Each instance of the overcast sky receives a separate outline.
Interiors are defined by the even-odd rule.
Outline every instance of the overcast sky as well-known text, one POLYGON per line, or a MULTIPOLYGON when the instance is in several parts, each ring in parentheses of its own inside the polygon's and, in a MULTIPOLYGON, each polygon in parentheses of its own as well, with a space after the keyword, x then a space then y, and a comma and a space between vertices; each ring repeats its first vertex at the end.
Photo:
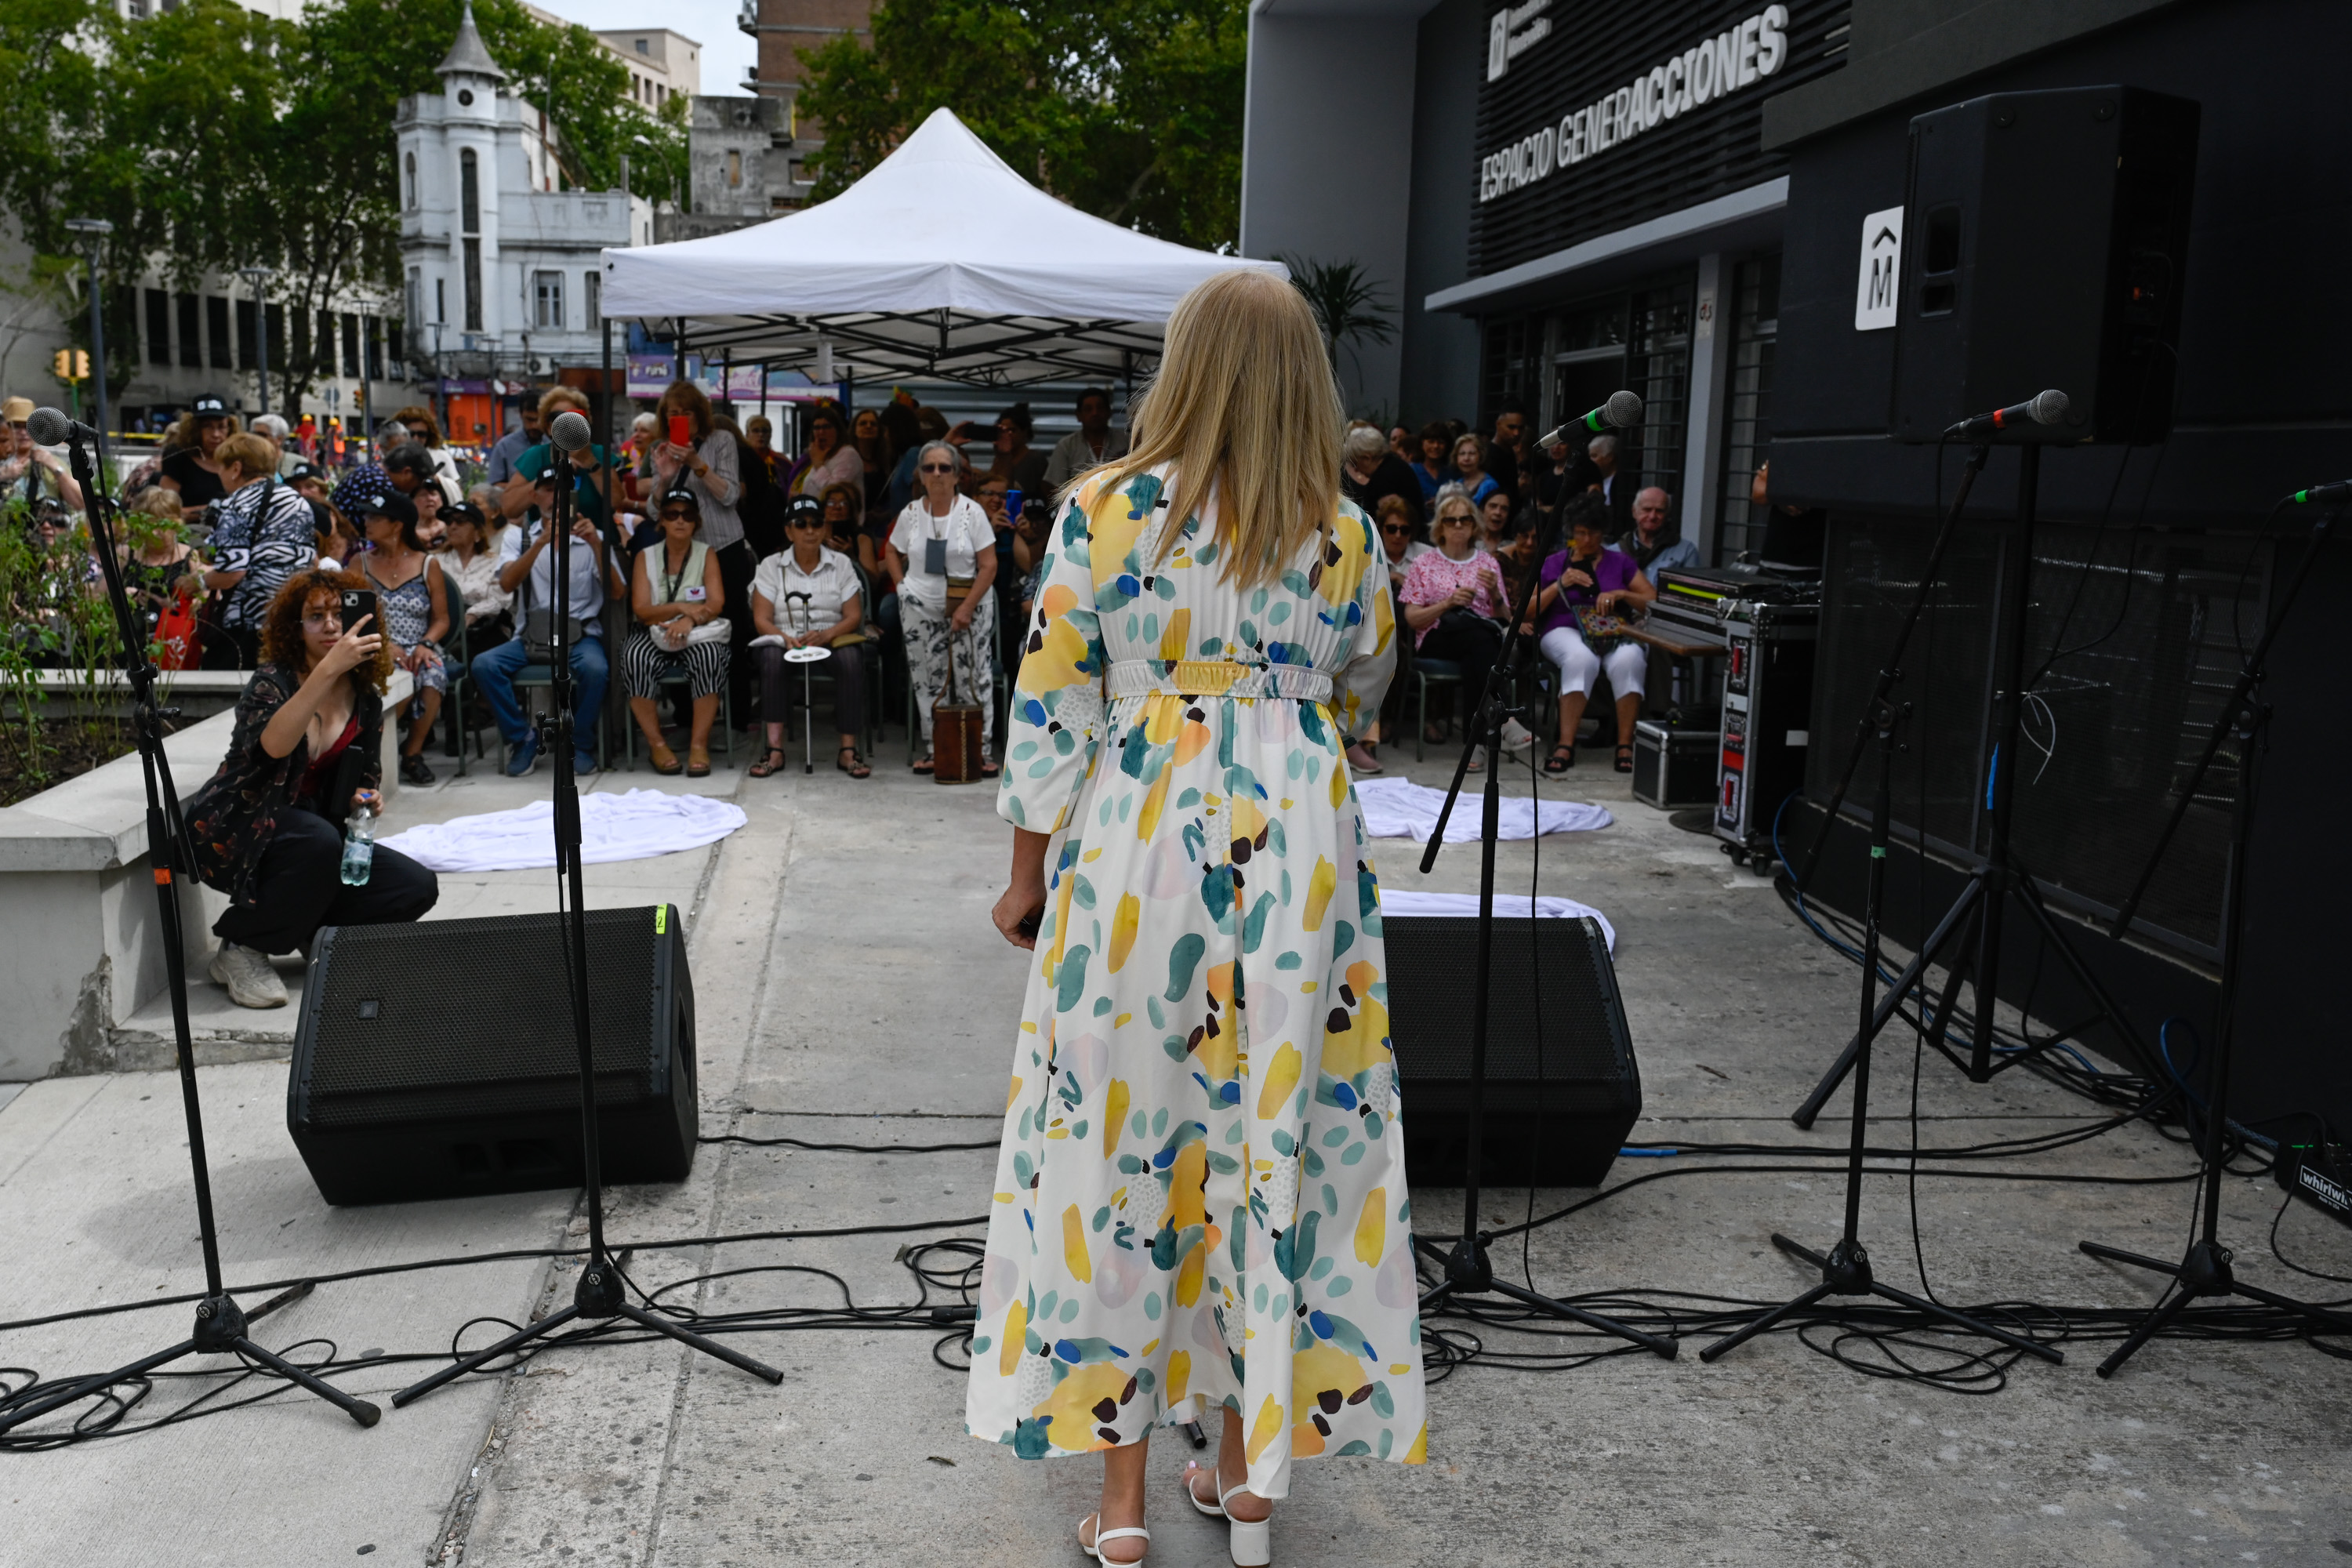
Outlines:
POLYGON ((692 38, 701 46, 701 90, 706 94, 736 94, 747 91, 743 84, 746 73, 756 63, 757 50, 753 39, 738 29, 739 0, 537 0, 547 11, 596 30, 666 26, 692 38))

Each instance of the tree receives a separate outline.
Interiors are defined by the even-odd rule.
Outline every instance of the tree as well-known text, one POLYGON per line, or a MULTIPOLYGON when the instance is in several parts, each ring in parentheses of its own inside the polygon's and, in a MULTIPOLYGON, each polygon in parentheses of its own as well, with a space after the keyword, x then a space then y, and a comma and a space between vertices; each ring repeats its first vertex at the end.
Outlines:
MULTIPOLYGON (((0 118, 0 201, 35 256, 32 286, 55 293, 78 263, 65 219, 96 216, 114 224, 99 261, 109 300, 109 384, 119 390, 136 371, 128 317, 116 328, 127 286, 152 270, 179 289, 250 265, 272 268, 271 298, 305 320, 352 289, 391 297, 398 289, 399 195, 394 124, 400 98, 439 89, 435 69, 458 28, 462 0, 312 0, 299 22, 279 21, 227 0, 190 0, 140 22, 123 19, 110 0, 21 0, 0 9, 0 79, 11 83, 10 112, 0 118)), ((612 189, 628 155, 634 191, 658 200, 684 182, 684 102, 659 119, 627 101, 627 68, 583 27, 541 23, 518 0, 479 0, 477 24, 518 95, 546 111, 567 184, 612 189)), ((294 414, 319 368, 294 359, 289 333, 272 334, 273 387, 294 414)), ((78 341, 87 328, 69 311, 78 341)))
POLYGON ((949 107, 1014 169, 1062 200, 1106 219, 1183 244, 1229 250, 1236 244, 1247 0, 882 0, 873 13, 871 50, 847 36, 800 55, 809 73, 797 112, 822 122, 825 145, 814 159, 818 200, 836 194, 867 172, 938 107, 949 107))

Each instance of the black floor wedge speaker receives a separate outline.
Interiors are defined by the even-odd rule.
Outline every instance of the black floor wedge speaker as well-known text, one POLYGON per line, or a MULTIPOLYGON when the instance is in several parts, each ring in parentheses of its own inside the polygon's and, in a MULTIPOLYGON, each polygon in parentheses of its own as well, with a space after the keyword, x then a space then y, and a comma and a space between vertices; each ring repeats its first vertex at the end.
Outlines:
MULTIPOLYGON (((300 1011, 289 1088, 288 1127, 321 1194, 333 1205, 370 1204, 577 1186, 583 1182, 577 1047, 559 919, 553 913, 325 929, 315 947, 300 1011)), ((674 905, 587 911, 588 985, 604 1181, 613 1184, 680 1181, 691 1171, 698 1128, 694 1006, 681 916, 674 905)))
MULTIPOLYGON (((1507 1185, 1595 1186, 1604 1179, 1642 1109, 1640 1079, 1605 935, 1592 919, 1521 918, 1494 920, 1492 984, 1484 1105, 1482 1182, 1507 1185)), ((1410 1179, 1423 1186, 1457 1186, 1466 1172, 1478 921, 1469 916, 1397 916, 1382 920, 1389 973, 1389 1005, 1410 1179)))

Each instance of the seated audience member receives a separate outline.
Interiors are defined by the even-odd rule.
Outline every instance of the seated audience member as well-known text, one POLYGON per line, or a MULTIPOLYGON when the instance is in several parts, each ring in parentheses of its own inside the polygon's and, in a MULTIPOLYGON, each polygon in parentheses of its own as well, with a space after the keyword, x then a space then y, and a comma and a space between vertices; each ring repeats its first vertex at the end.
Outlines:
MULTIPOLYGON (((1383 551, 1390 579, 1392 602, 1399 605, 1412 563, 1434 548, 1418 538, 1419 514, 1413 500, 1402 493, 1383 495, 1378 501, 1375 526, 1383 551)), ((1406 689, 1414 684, 1409 678, 1415 648, 1412 638, 1396 637, 1397 667, 1374 723, 1349 756, 1350 765, 1359 772, 1381 772, 1374 744, 1395 734, 1402 728, 1406 689)))
POLYGON ((212 455, 226 495, 217 505, 215 526, 206 542, 212 563, 204 577, 205 587, 220 597, 218 635, 205 637, 205 668, 250 670, 258 663, 260 629, 279 588, 317 559, 314 514, 309 501, 277 479, 277 454, 265 437, 243 432, 222 439, 212 455))
POLYGON ((1449 454, 1454 443, 1454 432, 1445 420, 1434 420, 1424 426, 1419 435, 1420 456, 1410 467, 1421 491, 1424 515, 1430 515, 1439 489, 1459 478, 1450 466, 1449 454))
POLYGON ((377 847, 366 883, 346 886, 341 876, 345 819, 353 808, 380 809, 382 700, 393 669, 392 646, 370 626, 342 626, 340 595, 365 586, 358 574, 309 569, 287 580, 268 607, 258 630, 260 664, 239 698, 229 750, 218 771, 185 805, 195 872, 205 885, 228 895, 231 906, 213 926, 221 942, 208 972, 239 1006, 285 1005, 288 994, 268 957, 308 948, 321 926, 415 921, 438 899, 436 875, 396 851, 377 847))
POLYGON ((524 523, 502 530, 499 585, 514 597, 519 630, 512 639, 475 657, 470 669, 508 746, 507 774, 520 777, 534 768, 540 742, 513 690, 514 677, 529 664, 548 662, 559 639, 568 645, 568 661, 575 680, 574 772, 584 775, 596 771, 593 739, 609 674, 609 657, 604 645, 601 612, 609 588, 620 592, 623 581, 608 563, 601 534, 593 521, 575 513, 565 553, 569 626, 559 629, 554 624, 552 513, 557 479, 551 468, 531 481, 536 501, 524 523))
POLYGON ((1086 387, 1079 392, 1075 405, 1079 428, 1055 443, 1042 479, 1049 497, 1057 495, 1075 479, 1095 466, 1127 456, 1129 446, 1127 433, 1112 428, 1112 401, 1110 393, 1103 387, 1086 387))
MULTIPOLYGON (((821 499, 825 544, 852 559, 868 577, 880 569, 877 555, 877 542, 865 529, 862 489, 844 482, 825 487, 821 499)), ((787 530, 791 513, 786 514, 787 530)))
POLYGON ((498 628, 507 624, 511 597, 499 584, 497 538, 480 507, 468 500, 450 509, 447 514, 447 549, 439 561, 445 571, 456 581, 464 602, 465 626, 471 637, 504 636, 498 628))
POLYGON ((1598 676, 1605 669, 1616 697, 1617 722, 1616 772, 1633 771, 1632 737, 1645 684, 1646 648, 1631 639, 1612 638, 1601 648, 1591 647, 1576 614, 1580 607, 1621 615, 1654 601, 1656 593, 1631 555, 1603 547, 1601 541, 1608 515, 1605 500, 1591 491, 1570 504, 1568 548, 1545 559, 1538 574, 1540 587, 1532 610, 1540 652, 1560 670, 1559 742, 1543 765, 1547 773, 1559 773, 1575 764, 1575 737, 1598 676))
MULTIPOLYGON (((407 498, 395 494, 363 497, 357 504, 368 547, 352 566, 377 595, 381 632, 393 645, 395 665, 411 672, 416 689, 399 717, 410 720, 410 729, 402 747, 400 775, 404 783, 421 786, 432 784, 436 777, 422 755, 448 686, 440 643, 451 630, 439 563, 424 550, 418 532, 418 511, 407 498)), ((435 487, 428 484, 418 495, 433 493, 435 487)))
POLYGON ((781 637, 782 643, 759 646, 761 715, 766 723, 767 752, 751 772, 754 777, 768 777, 787 766, 783 742, 785 726, 803 673, 783 657, 787 647, 824 647, 833 650, 824 667, 833 682, 833 708, 838 740, 836 767, 856 778, 866 778, 872 772, 856 747, 865 710, 865 655, 859 580, 845 556, 824 546, 825 523, 822 513, 803 498, 795 501, 786 518, 788 549, 762 561, 754 577, 751 614, 756 637, 781 637))
MULTIPOLYGON (((1466 673, 1460 689, 1464 703, 1473 700, 1480 678, 1499 655, 1503 634, 1500 620, 1507 614, 1505 580, 1494 556, 1477 548, 1475 510, 1467 494, 1458 486, 1449 486, 1435 498, 1435 549, 1417 559, 1408 571, 1398 607, 1415 639, 1415 658, 1457 661, 1466 673)), ((1426 738, 1435 742, 1445 739, 1442 721, 1433 721, 1426 738)))
MULTIPOLYGON (((516 457, 513 476, 503 493, 500 510, 509 520, 519 518, 535 504, 536 479, 551 468, 556 449, 550 439, 544 437, 516 457)), ((601 522, 605 518, 604 466, 612 459, 607 447, 593 442, 572 458, 575 474, 572 512, 601 522)), ((551 430, 556 418, 564 412, 576 412, 586 417, 591 412, 587 396, 574 388, 561 385, 550 388, 541 398, 539 412, 541 431, 551 430)))
POLYGON ((1401 593, 1412 563, 1434 547, 1421 539, 1417 510, 1410 499, 1400 494, 1381 497, 1375 514, 1375 525, 1385 553, 1393 593, 1401 593))
POLYGON ((1480 529, 1480 547, 1493 553, 1498 553, 1508 548, 1513 533, 1514 505, 1510 497, 1498 488, 1488 491, 1478 508, 1480 529))
POLYGON ((1423 498, 1410 464, 1391 451, 1378 427, 1360 422, 1350 427, 1343 441, 1342 492, 1370 517, 1378 518, 1383 501, 1391 496, 1409 499, 1417 508, 1423 498))
POLYGON ((1667 521, 1672 503, 1670 493, 1660 487, 1645 487, 1635 494, 1633 506, 1633 529, 1618 537, 1613 547, 1632 556, 1645 574, 1653 577, 1661 571, 1700 565, 1698 549, 1667 521))
POLYGON ((422 548, 430 553, 445 548, 446 528, 445 504, 439 484, 424 485, 410 498, 417 517, 415 532, 422 548))
POLYGON ((654 772, 666 775, 678 774, 682 766, 663 735, 657 706, 661 679, 683 673, 689 678, 692 704, 688 757, 683 770, 693 778, 709 775, 709 738, 730 668, 731 628, 726 619, 726 595, 718 555, 696 537, 701 529, 700 502, 691 491, 679 489, 661 497, 657 514, 661 542, 637 553, 631 574, 631 608, 634 620, 623 649, 624 682, 632 713, 647 741, 654 772))
POLYGON ((1486 443, 1475 433, 1464 433, 1452 445, 1452 462, 1459 481, 1475 506, 1483 507, 1489 497, 1501 489, 1498 482, 1486 471, 1486 443))

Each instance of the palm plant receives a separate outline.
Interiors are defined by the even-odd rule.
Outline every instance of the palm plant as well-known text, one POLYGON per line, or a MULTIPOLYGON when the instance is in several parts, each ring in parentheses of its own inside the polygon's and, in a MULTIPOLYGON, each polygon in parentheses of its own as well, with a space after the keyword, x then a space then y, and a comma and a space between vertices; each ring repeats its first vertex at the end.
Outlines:
POLYGON ((1385 343, 1392 340, 1395 329, 1388 318, 1395 312, 1358 261, 1349 260, 1327 262, 1277 252, 1273 258, 1288 268, 1291 281, 1306 300, 1318 322, 1335 371, 1339 346, 1360 342, 1385 343))

